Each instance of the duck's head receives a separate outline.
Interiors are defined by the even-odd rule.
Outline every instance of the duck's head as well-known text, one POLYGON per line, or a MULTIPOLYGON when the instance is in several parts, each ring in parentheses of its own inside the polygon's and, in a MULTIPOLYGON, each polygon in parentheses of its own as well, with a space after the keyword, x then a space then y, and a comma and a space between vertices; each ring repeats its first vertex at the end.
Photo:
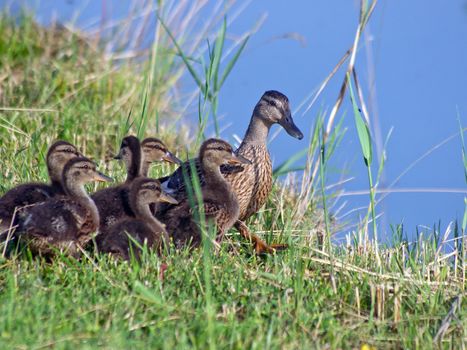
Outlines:
POLYGON ((68 142, 60 140, 52 144, 48 151, 46 159, 48 171, 50 177, 53 182, 60 182, 64 167, 67 162, 71 159, 82 156, 75 146, 68 142))
POLYGON ((251 161, 240 155, 235 154, 233 149, 230 144, 222 140, 212 138, 205 141, 202 145, 200 151, 199 157, 201 162, 204 163, 207 161, 212 164, 219 166, 223 164, 252 164, 251 161))
POLYGON ((275 90, 271 90, 265 92, 255 107, 254 111, 254 115, 262 119, 267 125, 278 123, 286 130, 288 134, 298 139, 303 139, 303 134, 295 124, 292 117, 288 98, 283 94, 275 90))
POLYGON ((89 159, 85 157, 77 157, 68 161, 65 166, 62 174, 64 183, 69 187, 73 185, 82 185, 86 183, 97 181, 102 182, 112 182, 113 180, 109 177, 103 174, 98 171, 95 163, 89 159))
POLYGON ((165 202, 172 204, 179 204, 176 200, 162 191, 160 182, 157 180, 143 177, 137 179, 132 183, 130 195, 132 196, 132 200, 139 203, 143 205, 148 205, 152 203, 165 202))
POLYGON ((113 158, 117 160, 122 160, 127 168, 127 169, 131 169, 132 164, 141 162, 141 147, 139 139, 136 137, 131 135, 125 137, 122 141, 120 146, 119 153, 113 158))
POLYGON ((143 153, 143 158, 144 162, 149 164, 154 162, 158 162, 165 161, 171 163, 182 165, 182 161, 169 151, 165 144, 160 140, 156 138, 150 137, 145 139, 141 142, 141 146, 143 153))

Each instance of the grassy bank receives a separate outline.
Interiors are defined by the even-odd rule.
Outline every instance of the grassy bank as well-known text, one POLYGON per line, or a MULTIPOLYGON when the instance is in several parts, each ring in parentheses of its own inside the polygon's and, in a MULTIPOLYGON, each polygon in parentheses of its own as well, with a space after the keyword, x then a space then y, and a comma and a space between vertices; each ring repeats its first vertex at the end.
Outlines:
MULTIPOLYGON (((394 246, 376 248, 360 231, 349 234, 349 245, 320 248, 321 236, 326 235, 322 216, 319 180, 314 180, 312 188, 291 188, 278 182, 265 208, 249 221, 249 227, 270 241, 290 243, 290 249, 274 256, 258 257, 252 254, 252 249, 231 230, 219 253, 174 252, 162 260, 148 253, 140 265, 110 261, 105 257, 90 255, 78 261, 63 257, 49 263, 20 254, 0 259, 0 348, 128 348, 284 348, 358 348, 366 344, 380 348, 462 348, 467 342, 467 309, 462 297, 465 293, 465 234, 458 225, 419 233, 417 242, 408 242, 401 228, 394 228, 394 246)), ((0 153, 1 163, 0 194, 20 182, 47 179, 44 157, 47 147, 54 139, 63 138, 76 144, 82 152, 99 162, 102 170, 120 180, 124 178, 121 166, 108 160, 110 153, 115 151, 123 135, 129 132, 146 136, 159 136, 184 157, 185 146, 195 144, 197 135, 186 131, 188 127, 176 123, 184 107, 174 90, 180 82, 172 77, 187 74, 185 66, 167 37, 159 39, 158 55, 164 57, 162 66, 151 64, 151 60, 115 62, 106 58, 96 43, 61 27, 42 29, 27 18, 17 24, 6 17, 0 17, 0 153), (148 88, 147 74, 153 77, 148 88)), ((168 173, 174 168, 163 166, 152 169, 154 178, 168 173)), ((316 136, 310 144, 310 154, 319 146, 319 122, 316 136)), ((329 220, 328 230, 333 230, 333 221, 329 220)), ((316 174, 325 179, 324 169, 316 174)))

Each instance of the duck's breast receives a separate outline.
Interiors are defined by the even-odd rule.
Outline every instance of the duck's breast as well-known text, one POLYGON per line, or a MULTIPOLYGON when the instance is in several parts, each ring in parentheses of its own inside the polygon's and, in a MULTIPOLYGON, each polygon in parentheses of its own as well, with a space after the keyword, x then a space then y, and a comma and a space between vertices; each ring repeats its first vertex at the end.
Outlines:
POLYGON ((244 220, 259 210, 264 204, 272 189, 272 166, 268 150, 265 145, 250 144, 240 147, 237 152, 239 154, 250 160, 253 164, 243 165, 244 170, 241 172, 226 174, 226 178, 237 197, 240 211, 239 219, 244 220))

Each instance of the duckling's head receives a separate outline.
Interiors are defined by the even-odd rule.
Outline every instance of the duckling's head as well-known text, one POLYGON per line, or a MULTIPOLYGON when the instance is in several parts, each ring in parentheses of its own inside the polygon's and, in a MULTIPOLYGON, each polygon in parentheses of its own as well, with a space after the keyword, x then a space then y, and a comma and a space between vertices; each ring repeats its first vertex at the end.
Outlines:
POLYGON ((77 157, 82 156, 75 146, 68 142, 61 140, 52 144, 48 151, 46 159, 49 176, 52 182, 60 182, 63 170, 66 163, 71 159, 77 157))
POLYGON ((143 205, 148 205, 153 203, 164 202, 175 204, 179 204, 176 200, 162 191, 160 182, 158 180, 142 177, 134 180, 131 186, 130 195, 133 202, 137 202, 143 205))
POLYGON ((271 90, 265 92, 255 107, 254 112, 254 116, 262 119, 269 126, 275 123, 279 124, 286 130, 288 134, 298 139, 303 139, 303 134, 295 124, 292 117, 288 98, 283 94, 275 90, 271 90))
POLYGON ((149 164, 154 162, 158 162, 165 161, 171 163, 178 164, 182 164, 181 160, 171 153, 163 142, 156 138, 150 137, 145 139, 141 142, 141 146, 143 153, 143 159, 144 163, 148 163, 149 164))
POLYGON ((122 140, 119 153, 113 158, 117 160, 122 160, 127 168, 127 169, 131 169, 132 164, 140 164, 141 160, 141 147, 139 139, 136 137, 131 135, 127 136, 122 140))
POLYGON ((85 185, 83 184, 95 181, 104 182, 112 182, 113 180, 109 177, 103 174, 98 171, 94 162, 89 159, 85 157, 77 157, 68 161, 65 166, 62 174, 64 185, 65 183, 65 189, 69 189, 71 187, 85 185))
POLYGON ((205 141, 202 145, 200 151, 199 157, 202 164, 206 164, 206 162, 219 166, 223 164, 251 164, 251 161, 247 159, 240 155, 235 154, 233 149, 230 144, 220 139, 211 138, 205 141))

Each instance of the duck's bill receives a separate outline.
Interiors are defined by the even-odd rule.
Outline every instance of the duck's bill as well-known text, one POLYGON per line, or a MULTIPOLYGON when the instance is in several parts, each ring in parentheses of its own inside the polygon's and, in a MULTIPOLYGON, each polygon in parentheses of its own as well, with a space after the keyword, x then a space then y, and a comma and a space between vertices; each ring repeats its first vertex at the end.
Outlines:
POLYGON ((164 202, 172 204, 178 204, 178 201, 172 197, 167 194, 162 192, 159 200, 162 202, 164 202))
POLYGON ((303 134, 300 130, 295 124, 293 120, 291 115, 289 115, 289 116, 280 122, 280 124, 286 131, 289 135, 300 140, 303 138, 303 134))
POLYGON ((175 164, 181 165, 182 163, 182 161, 170 152, 168 150, 165 155, 162 158, 164 161, 175 164))
POLYGON ((113 182, 113 179, 110 177, 103 174, 99 172, 97 172, 94 178, 95 181, 102 182, 113 182))
POLYGON ((228 163, 231 164, 252 164, 252 162, 246 158, 240 155, 233 154, 231 159, 228 160, 228 163))

